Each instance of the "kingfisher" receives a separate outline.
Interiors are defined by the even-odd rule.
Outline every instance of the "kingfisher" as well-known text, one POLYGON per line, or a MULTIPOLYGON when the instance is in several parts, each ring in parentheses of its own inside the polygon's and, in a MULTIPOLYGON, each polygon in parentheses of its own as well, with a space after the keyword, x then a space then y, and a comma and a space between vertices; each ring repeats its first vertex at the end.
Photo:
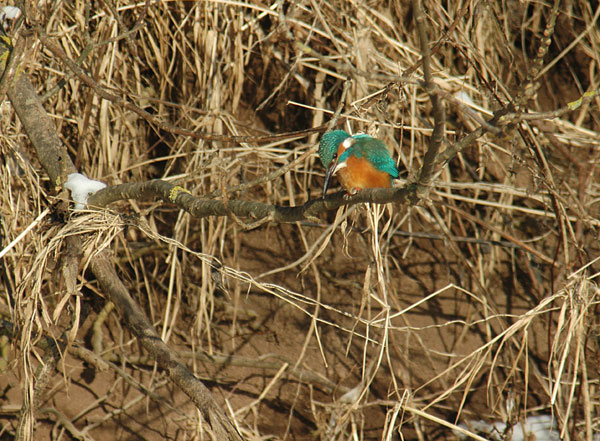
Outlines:
POLYGON ((334 130, 324 134, 319 145, 319 156, 322 164, 327 169, 323 191, 324 198, 328 188, 331 177, 337 174, 342 185, 346 190, 348 196, 353 195, 365 188, 388 188, 392 186, 392 180, 400 175, 396 164, 384 142, 365 134, 357 134, 352 136, 343 130, 334 130))

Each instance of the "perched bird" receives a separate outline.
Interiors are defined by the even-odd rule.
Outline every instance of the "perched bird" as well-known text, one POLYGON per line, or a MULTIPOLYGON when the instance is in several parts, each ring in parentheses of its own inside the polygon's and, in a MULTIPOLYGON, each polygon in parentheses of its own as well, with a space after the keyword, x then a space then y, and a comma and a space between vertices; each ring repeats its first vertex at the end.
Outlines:
POLYGON ((336 174, 348 195, 352 195, 365 188, 391 188, 393 178, 398 178, 399 172, 384 142, 367 135, 361 134, 352 136, 342 130, 334 130, 323 135, 319 145, 319 156, 322 164, 327 170, 323 191, 323 197, 325 196, 331 177, 336 174))

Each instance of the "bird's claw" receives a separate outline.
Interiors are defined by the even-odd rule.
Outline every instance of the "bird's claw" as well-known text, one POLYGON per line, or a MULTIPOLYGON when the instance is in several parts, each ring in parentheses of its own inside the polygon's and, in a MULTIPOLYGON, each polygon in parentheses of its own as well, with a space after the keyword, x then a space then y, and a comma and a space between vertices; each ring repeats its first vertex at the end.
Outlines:
POLYGON ((349 200, 350 199, 359 192, 359 189, 357 188, 351 188, 347 190, 343 197, 345 200, 349 200))

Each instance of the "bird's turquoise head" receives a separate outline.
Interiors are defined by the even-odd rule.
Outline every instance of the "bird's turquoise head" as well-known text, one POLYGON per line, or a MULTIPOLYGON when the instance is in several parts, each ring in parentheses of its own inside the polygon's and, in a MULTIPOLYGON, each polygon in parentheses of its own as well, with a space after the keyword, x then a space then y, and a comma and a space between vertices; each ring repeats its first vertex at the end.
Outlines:
POLYGON ((324 167, 328 169, 334 157, 338 150, 339 146, 345 139, 350 138, 350 134, 342 130, 335 130, 326 133, 323 135, 319 144, 319 151, 318 151, 320 160, 324 167))

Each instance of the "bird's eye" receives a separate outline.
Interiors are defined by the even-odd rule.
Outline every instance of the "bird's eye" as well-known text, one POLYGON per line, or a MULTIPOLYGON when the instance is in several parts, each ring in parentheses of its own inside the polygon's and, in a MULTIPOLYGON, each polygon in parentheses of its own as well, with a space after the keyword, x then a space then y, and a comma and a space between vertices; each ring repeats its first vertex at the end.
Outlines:
POLYGON ((335 153, 334 154, 332 158, 332 160, 336 161, 334 160, 336 160, 338 156, 337 152, 335 153))

